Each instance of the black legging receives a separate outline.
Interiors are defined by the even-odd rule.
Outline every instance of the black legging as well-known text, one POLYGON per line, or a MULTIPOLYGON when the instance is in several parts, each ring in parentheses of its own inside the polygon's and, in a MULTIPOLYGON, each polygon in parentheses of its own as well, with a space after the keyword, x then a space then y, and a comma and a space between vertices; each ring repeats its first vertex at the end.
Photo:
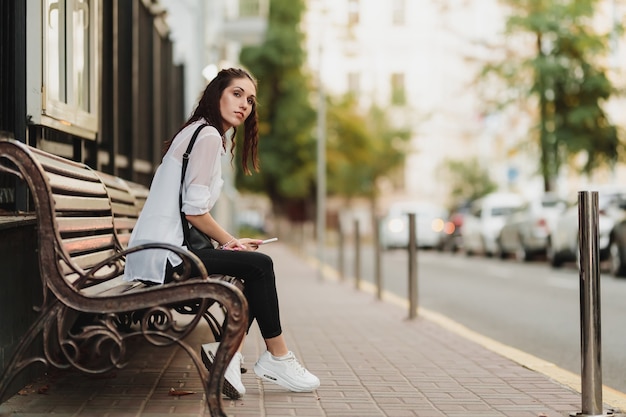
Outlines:
POLYGON ((262 252, 209 249, 203 249, 194 252, 204 264, 209 274, 218 274, 231 276, 241 279, 244 284, 244 294, 248 302, 249 312, 248 330, 255 318, 263 338, 267 339, 279 336, 282 332, 279 313, 279 306, 272 258, 262 252))

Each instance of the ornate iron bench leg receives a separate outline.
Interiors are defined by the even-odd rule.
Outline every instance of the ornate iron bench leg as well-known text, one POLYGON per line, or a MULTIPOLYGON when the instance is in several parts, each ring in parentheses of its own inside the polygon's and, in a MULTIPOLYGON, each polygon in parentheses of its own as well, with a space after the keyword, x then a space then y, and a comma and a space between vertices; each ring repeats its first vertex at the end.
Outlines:
POLYGON ((34 363, 39 362, 47 366, 50 364, 46 357, 38 356, 27 358, 25 356, 39 334, 43 334, 44 330, 53 325, 54 320, 56 320, 58 311, 63 307, 57 300, 46 307, 43 307, 36 319, 20 339, 11 358, 8 362, 4 370, 0 379, 0 401, 3 401, 6 393, 13 379, 28 366, 34 363))

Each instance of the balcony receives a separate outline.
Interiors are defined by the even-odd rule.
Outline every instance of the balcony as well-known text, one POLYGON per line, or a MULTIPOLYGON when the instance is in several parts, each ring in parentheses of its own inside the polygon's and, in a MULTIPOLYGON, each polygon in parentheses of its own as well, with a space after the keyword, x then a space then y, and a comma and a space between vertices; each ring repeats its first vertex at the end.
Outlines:
POLYGON ((224 33, 226 38, 240 43, 243 45, 256 45, 263 41, 267 27, 267 23, 269 10, 269 0, 229 0, 226 4, 226 20, 224 23, 224 33))

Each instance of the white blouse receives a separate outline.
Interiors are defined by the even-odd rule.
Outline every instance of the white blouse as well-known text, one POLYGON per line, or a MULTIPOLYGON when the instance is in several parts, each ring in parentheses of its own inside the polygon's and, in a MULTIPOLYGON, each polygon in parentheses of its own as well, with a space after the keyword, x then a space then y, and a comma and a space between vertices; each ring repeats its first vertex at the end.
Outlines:
MULTIPOLYGON (((162 242, 183 247, 183 233, 179 210, 179 194, 183 155, 195 130, 206 122, 202 120, 191 124, 178 133, 164 157, 154 176, 147 199, 129 241, 129 248, 149 242, 162 242)), ((221 167, 221 158, 225 153, 222 138, 217 130, 212 126, 205 126, 199 133, 189 158, 183 190, 183 212, 189 215, 201 215, 212 209, 220 194, 223 183, 221 167)), ((181 263, 181 258, 167 250, 153 249, 132 253, 127 256, 124 280, 130 281, 139 279, 159 283, 164 282, 167 259, 174 266, 181 263)))

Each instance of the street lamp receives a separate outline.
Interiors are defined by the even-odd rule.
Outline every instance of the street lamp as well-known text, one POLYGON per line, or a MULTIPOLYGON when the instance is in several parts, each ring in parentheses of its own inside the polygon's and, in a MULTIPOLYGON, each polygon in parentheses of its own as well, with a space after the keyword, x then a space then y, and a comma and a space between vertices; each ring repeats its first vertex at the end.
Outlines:
MULTIPOLYGON (((316 215, 317 254, 318 260, 318 278, 323 281, 324 277, 323 270, 325 260, 326 202, 326 103, 322 79, 323 31, 321 31, 319 42, 318 71, 318 96, 317 127, 317 174, 316 215)), ((322 22, 325 22, 324 15, 326 11, 322 9, 322 22)))
POLYGON ((317 117, 317 208, 316 218, 317 232, 318 276, 320 280, 324 280, 323 270, 323 266, 325 259, 325 255, 324 251, 325 247, 326 211, 326 116, 326 107, 325 96, 321 80, 321 76, 318 79, 318 92, 319 98, 317 117))

